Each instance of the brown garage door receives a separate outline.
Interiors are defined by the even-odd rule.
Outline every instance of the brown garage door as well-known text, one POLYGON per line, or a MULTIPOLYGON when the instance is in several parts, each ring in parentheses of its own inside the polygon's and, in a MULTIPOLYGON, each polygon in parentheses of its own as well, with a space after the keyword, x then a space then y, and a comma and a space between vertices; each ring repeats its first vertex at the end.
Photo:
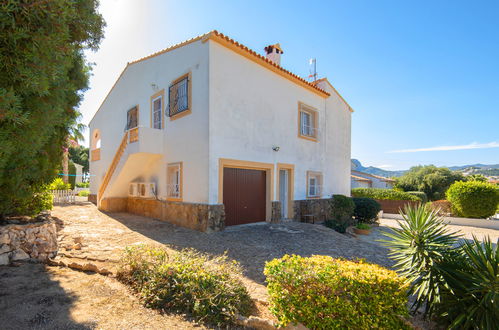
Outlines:
POLYGON ((265 221, 266 215, 266 172, 262 170, 258 170, 231 168, 224 168, 223 181, 223 203, 225 207, 226 219, 225 224, 227 226, 265 221))

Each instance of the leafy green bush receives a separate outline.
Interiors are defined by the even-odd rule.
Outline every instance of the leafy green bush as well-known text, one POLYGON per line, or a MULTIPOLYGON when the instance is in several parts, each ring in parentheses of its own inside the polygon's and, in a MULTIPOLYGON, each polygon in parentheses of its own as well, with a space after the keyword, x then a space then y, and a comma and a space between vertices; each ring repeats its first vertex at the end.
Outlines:
POLYGON ((432 316, 452 329, 495 329, 499 321, 498 297, 499 293, 499 239, 494 246, 488 237, 482 243, 474 237, 472 242, 467 241, 456 247, 458 236, 454 233, 449 233, 446 226, 436 212, 422 206, 414 208, 407 206, 403 215, 405 222, 399 222, 400 228, 392 228, 394 232, 384 234, 393 240, 384 242, 390 249, 390 256, 397 261, 395 266, 401 275, 405 277, 410 285, 409 293, 415 295, 416 299, 414 307, 425 306, 427 316, 432 316))
POLYGON ((422 200, 417 196, 412 195, 405 192, 398 191, 391 189, 369 188, 353 188, 352 191, 352 197, 358 197, 369 198, 381 200, 401 200, 418 201, 422 200))
POLYGON ((428 202, 427 194, 421 191, 407 191, 406 193, 420 198, 420 200, 424 203, 428 202))
POLYGON ((74 184, 77 186, 75 187, 82 188, 89 188, 90 184, 89 182, 80 182, 82 183, 78 183, 74 184))
POLYGON ((127 247, 120 263, 120 268, 117 274, 119 280, 131 286, 139 295, 147 307, 169 310, 175 312, 188 312, 198 320, 218 325, 218 326, 231 323, 237 314, 247 315, 251 306, 251 299, 245 287, 239 279, 242 275, 239 265, 235 262, 228 261, 226 256, 210 258, 193 250, 173 251, 142 245, 138 245, 131 247, 127 247))
POLYGON ((57 178, 49 185, 49 189, 52 190, 66 190, 71 188, 70 184, 69 183, 65 184, 62 178, 57 178))
POLYGON ((78 191, 78 196, 87 197, 89 196, 90 192, 89 190, 83 190, 79 192, 78 191))
POLYGON ((356 227, 357 228, 363 230, 370 230, 371 228, 368 224, 361 222, 357 224, 356 227))
POLYGON ((404 329, 409 328, 403 320, 408 314, 406 305, 407 301, 406 287, 402 278, 398 277, 395 272, 373 264, 335 259, 328 256, 318 256, 306 257, 285 255, 282 259, 275 259, 266 263, 264 272, 267 277, 268 291, 270 298, 270 310, 277 318, 280 325, 284 326, 290 323, 301 323, 311 329, 404 329))
POLYGON ((373 199, 369 198, 352 198, 355 205, 354 214, 355 219, 360 222, 367 223, 374 223, 377 221, 378 213, 380 212, 381 208, 380 204, 373 199))
POLYGON ((346 228, 354 223, 352 216, 353 216, 355 205, 351 198, 343 195, 333 195, 329 202, 330 208, 330 218, 324 222, 326 226, 335 230, 341 233, 346 233, 346 228))
POLYGON ((477 181, 470 181, 466 182, 457 182, 451 185, 446 194, 447 198, 452 204, 453 212, 459 216, 475 218, 486 218, 494 214, 499 203, 499 187, 493 185, 488 183, 477 181))
POLYGON ((53 206, 53 198, 51 193, 47 189, 43 189, 40 191, 33 191, 30 199, 12 199, 13 207, 13 215, 18 215, 20 214, 28 216, 34 216, 38 214, 43 211, 51 210, 53 206))

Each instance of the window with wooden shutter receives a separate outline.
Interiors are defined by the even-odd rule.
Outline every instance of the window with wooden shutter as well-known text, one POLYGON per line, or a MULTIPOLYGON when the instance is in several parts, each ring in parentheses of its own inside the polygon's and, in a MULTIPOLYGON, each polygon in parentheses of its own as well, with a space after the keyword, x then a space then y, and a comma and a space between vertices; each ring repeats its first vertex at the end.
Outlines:
POLYGON ((127 111, 127 122, 126 129, 129 130, 134 128, 138 126, 138 107, 136 106, 127 111))

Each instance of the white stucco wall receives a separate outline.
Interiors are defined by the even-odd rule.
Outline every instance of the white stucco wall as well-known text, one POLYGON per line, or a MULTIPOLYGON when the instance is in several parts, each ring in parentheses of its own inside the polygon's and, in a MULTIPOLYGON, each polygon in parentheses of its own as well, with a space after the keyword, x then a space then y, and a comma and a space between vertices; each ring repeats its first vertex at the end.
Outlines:
MULTIPOLYGON (((150 97, 160 89, 165 89, 165 112, 168 104, 168 88, 172 81, 186 73, 191 72, 192 84, 192 113, 184 117, 172 121, 163 115, 165 126, 161 134, 150 134, 145 136, 145 144, 162 145, 159 151, 164 156, 159 160, 151 154, 142 153, 132 158, 128 164, 123 164, 122 169, 126 172, 115 175, 107 190, 107 196, 119 197, 127 195, 128 182, 124 183, 121 181, 149 181, 156 182, 159 196, 166 197, 166 169, 168 163, 183 161, 183 201, 188 202, 208 202, 208 196, 208 48, 207 44, 198 41, 144 61, 133 64, 128 67, 90 123, 90 134, 97 128, 101 130, 101 160, 90 163, 91 183, 90 188, 92 194, 96 194, 105 172, 109 166, 121 141, 126 123, 126 112, 133 107, 139 104, 139 126, 151 127, 150 114, 150 97), (118 175, 123 178, 116 187, 114 184, 118 175), (151 84, 156 84, 157 90, 152 89, 151 84), (163 139, 162 143, 156 140, 163 139)), ((127 160, 130 155, 131 143, 122 157, 127 160)))
MULTIPOLYGON (((218 159, 223 158, 270 163, 287 163, 295 165, 294 199, 306 199, 306 171, 319 171, 323 173, 323 195, 340 194, 350 195, 350 123, 351 113, 343 102, 334 94, 327 100, 319 95, 300 86, 213 41, 209 41, 210 51, 210 112, 209 175, 210 179, 209 202, 215 204, 218 200, 218 159), (302 102, 317 109, 319 116, 319 141, 315 142, 298 138, 298 102, 302 102), (279 146, 280 150, 276 152, 272 150, 272 146, 279 146)), ((276 201, 275 189, 277 185, 275 179, 273 198, 276 201)))
POLYGON ((372 183, 371 187, 374 188, 387 189, 391 189, 393 188, 393 184, 391 182, 387 182, 377 177, 369 175, 369 174, 357 171, 355 171, 354 175, 365 178, 369 179, 373 182, 372 183))
POLYGON ((351 188, 370 188, 370 183, 365 181, 358 181, 352 178, 351 181, 351 188))
MULTIPOLYGON (((318 171, 323 173, 323 196, 334 194, 350 195, 350 136, 351 114, 348 107, 328 85, 323 86, 332 96, 325 98, 210 40, 206 42, 198 41, 141 62, 129 66, 90 123, 90 135, 98 128, 101 132, 101 160, 90 163, 91 193, 96 194, 102 179, 112 160, 124 133, 127 110, 139 104, 139 127, 144 126, 150 130, 150 97, 159 90, 165 89, 165 98, 168 99, 168 88, 172 81, 190 71, 192 75, 192 113, 173 121, 165 117, 165 127, 159 134, 155 131, 140 136, 140 144, 129 145, 104 196, 115 197, 126 196, 129 181, 157 182, 159 196, 166 197, 166 175, 168 163, 183 162, 183 202, 218 204, 219 159, 224 158, 276 164, 281 163, 293 164, 295 168, 294 183, 294 199, 306 199, 306 171, 318 171), (309 141, 298 137, 298 105, 299 101, 318 110, 319 131, 318 142, 309 141), (272 150, 273 145, 281 149, 277 152, 272 150), (158 88, 154 91, 150 84, 155 84, 158 88)), ((276 195, 277 172, 274 178, 273 200, 279 199, 276 195)))

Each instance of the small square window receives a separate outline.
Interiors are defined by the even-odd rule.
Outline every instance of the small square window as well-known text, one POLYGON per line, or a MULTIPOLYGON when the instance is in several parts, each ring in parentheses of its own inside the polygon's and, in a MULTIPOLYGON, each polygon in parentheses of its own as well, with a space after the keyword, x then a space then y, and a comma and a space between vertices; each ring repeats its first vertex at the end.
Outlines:
POLYGON ((322 195, 322 183, 323 179, 322 177, 322 173, 309 171, 308 173, 307 171, 307 197, 314 197, 312 198, 321 197, 322 195))
POLYGON ((314 140, 317 140, 318 136, 318 116, 317 111, 312 108, 300 103, 299 108, 299 130, 298 135, 303 138, 314 140))

